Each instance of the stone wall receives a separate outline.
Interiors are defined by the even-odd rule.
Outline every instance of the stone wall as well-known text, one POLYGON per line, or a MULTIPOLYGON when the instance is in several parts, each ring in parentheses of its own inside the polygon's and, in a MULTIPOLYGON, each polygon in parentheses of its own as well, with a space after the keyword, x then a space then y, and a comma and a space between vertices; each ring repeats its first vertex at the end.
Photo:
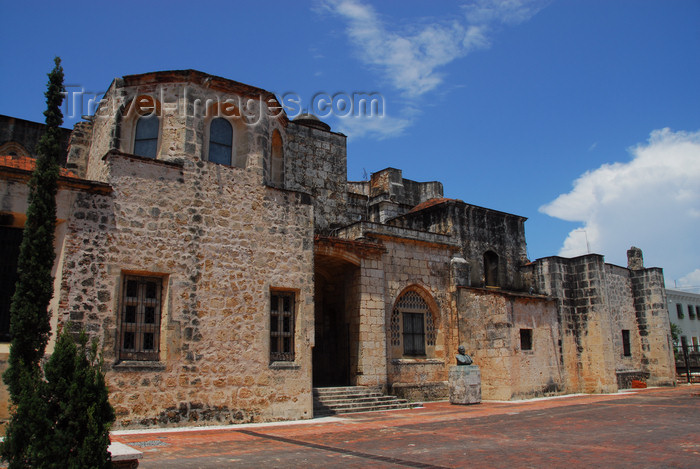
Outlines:
MULTIPOLYGON (((61 283, 60 274, 63 267, 64 259, 64 247, 66 239, 68 221, 80 200, 104 197, 111 193, 111 188, 107 185, 69 180, 65 178, 60 178, 58 184, 58 191, 56 199, 57 209, 56 215, 58 220, 55 236, 55 250, 56 258, 52 272, 54 279, 54 291, 59 291, 61 283)), ((31 174, 27 171, 16 170, 12 173, 5 173, 0 170, 0 213, 4 222, 13 227, 21 228, 25 225, 28 200, 28 181, 31 174)), ((46 354, 52 353, 54 347, 58 320, 59 298, 55 294, 49 305, 49 311, 51 315, 51 327, 53 332, 47 345, 46 354)), ((0 422, 9 418, 8 408, 9 396, 4 383, 0 383, 0 422)), ((10 343, 0 343, 0 375, 6 370, 10 343)))
POLYGON ((286 158, 285 184, 290 189, 311 193, 314 202, 315 231, 328 235, 332 230, 348 223, 347 202, 347 170, 346 139, 344 135, 291 121, 287 129, 288 146, 289 151, 286 158))
POLYGON ((590 254, 570 259, 555 257, 537 260, 545 267, 540 271, 551 277, 545 281, 541 275, 536 289, 558 298, 563 332, 563 350, 565 369, 571 378, 569 384, 573 387, 572 391, 595 392, 617 392, 617 383, 615 374, 616 362, 612 336, 613 326, 608 303, 604 260, 602 255, 590 254))
POLYGON ((646 269, 641 265, 641 251, 633 260, 634 270, 603 263, 603 256, 591 254, 571 259, 556 257, 541 259, 522 269, 525 275, 532 279, 537 290, 555 298, 560 312, 562 332, 562 351, 569 392, 615 392, 618 388, 618 374, 637 371, 649 376, 649 382, 669 385, 673 383, 673 362, 669 338, 670 332, 663 288, 663 275, 661 269, 646 269), (630 331, 630 356, 624 356, 622 330, 630 331))
POLYGON ((509 290, 523 290, 525 286, 520 276, 519 267, 527 262, 524 226, 525 218, 518 216, 467 204, 457 200, 444 199, 437 204, 407 213, 399 219, 393 220, 392 224, 419 230, 451 235, 461 247, 463 258, 470 264, 471 286, 484 286, 486 282, 484 256, 489 250, 498 256, 496 286, 509 290))
POLYGON ((79 177, 83 178, 86 176, 92 137, 93 121, 85 121, 76 123, 70 136, 66 168, 71 171, 79 177))
POLYGON ((450 283, 450 260, 455 248, 451 246, 382 236, 382 240, 387 250, 383 258, 384 322, 387 326, 382 331, 386 341, 388 354, 384 358, 386 362, 387 380, 391 393, 414 400, 433 400, 439 398, 446 398, 448 390, 446 384, 449 365, 449 357, 456 348, 452 340, 453 321, 452 294, 453 288, 450 283), (390 327, 392 314, 397 300, 408 291, 416 291, 424 299, 431 311, 435 329, 434 345, 426 344, 426 357, 411 357, 403 355, 403 349, 397 336, 398 332, 390 327))
MULTIPOLYGON (((17 156, 30 156, 36 158, 37 145, 45 130, 45 125, 42 123, 33 122, 18 118, 0 115, 0 148, 7 150, 14 148, 17 152, 17 156), (26 150, 28 155, 21 154, 22 149, 26 150), (15 148, 13 144, 18 144, 22 148, 15 148)), ((62 151, 59 163, 65 163, 69 137, 71 133, 70 129, 60 128, 59 131, 60 145, 62 151)), ((11 152, 0 152, 0 156, 8 155, 11 152)))
POLYGON ((103 343, 111 400, 117 412, 117 426, 176 425, 185 422, 206 423, 256 421, 311 417, 311 343, 313 335, 313 240, 312 209, 307 195, 269 188, 260 183, 259 173, 205 162, 168 163, 112 152, 105 159, 114 196, 81 200, 69 224, 69 239, 66 248, 61 297, 63 320, 82 326, 103 343), (125 273, 162 277, 164 285, 160 359, 157 363, 120 362, 117 357, 121 283, 125 273), (280 288, 296 293, 295 362, 270 365, 269 338, 270 290, 280 288))
POLYGON ((513 294, 478 288, 459 288, 457 305, 459 340, 481 370, 482 380, 482 391, 484 399, 495 399, 504 400, 561 393, 565 388, 566 377, 561 363, 559 327, 555 302, 547 298, 513 294), (523 350, 520 341, 520 329, 532 330, 531 350, 523 350))
POLYGON ((676 376, 670 330, 670 325, 666 303, 663 272, 660 268, 648 268, 631 270, 631 283, 634 300, 634 306, 642 349, 641 369, 649 374, 648 384, 653 385, 675 385, 676 376))
POLYGON ((622 372, 640 371, 643 355, 641 338, 636 318, 633 294, 630 279, 630 270, 613 265, 605 264, 606 296, 611 317, 611 332, 615 361, 615 368, 618 375, 622 372), (630 356, 624 356, 622 330, 629 331, 630 343, 630 356))

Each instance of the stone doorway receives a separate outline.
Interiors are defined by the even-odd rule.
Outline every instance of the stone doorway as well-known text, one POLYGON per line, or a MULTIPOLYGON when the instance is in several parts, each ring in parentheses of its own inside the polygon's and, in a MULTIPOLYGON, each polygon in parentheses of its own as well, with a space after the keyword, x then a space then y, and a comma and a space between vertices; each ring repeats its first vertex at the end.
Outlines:
POLYGON ((359 278, 360 268, 351 262, 337 257, 317 254, 315 258, 315 345, 313 349, 313 387, 345 386, 352 385, 354 380, 351 372, 352 364, 357 358, 353 348, 352 330, 359 310, 359 278))

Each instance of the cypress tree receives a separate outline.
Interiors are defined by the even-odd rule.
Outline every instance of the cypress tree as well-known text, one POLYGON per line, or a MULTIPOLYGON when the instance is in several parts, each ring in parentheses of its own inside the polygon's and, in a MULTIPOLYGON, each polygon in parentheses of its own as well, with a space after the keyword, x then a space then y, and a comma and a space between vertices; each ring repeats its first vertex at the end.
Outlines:
POLYGON ((103 468, 110 466, 110 455, 107 450, 109 443, 109 429, 115 414, 108 400, 108 393, 101 370, 103 361, 98 354, 96 340, 89 348, 86 334, 81 332, 77 345, 69 333, 63 332, 59 336, 53 353, 44 368, 46 381, 41 385, 41 393, 45 402, 46 416, 51 428, 44 435, 39 437, 43 444, 33 452, 38 467, 53 468, 103 468))
POLYGON ((46 129, 38 144, 36 167, 30 180, 27 216, 18 262, 18 280, 12 302, 10 331, 12 335, 8 370, 2 376, 9 389, 13 410, 4 441, 0 447, 0 456, 9 463, 9 469, 30 467, 45 468, 102 468, 111 466, 111 457, 107 450, 109 443, 109 429, 116 416, 109 402, 102 367, 102 360, 97 351, 97 341, 88 348, 86 335, 82 332, 77 345, 68 331, 59 335, 54 352, 42 370, 41 364, 50 333, 50 316, 48 308, 53 292, 54 234, 56 222, 56 199, 61 151, 60 127, 62 123, 63 75, 60 59, 56 58, 54 68, 50 74, 47 92, 46 129))
POLYGON ((55 67, 48 75, 49 79, 46 94, 47 109, 44 113, 46 120, 46 129, 38 144, 36 167, 30 179, 27 217, 18 260, 18 278, 10 312, 10 332, 12 336, 8 368, 2 376, 8 387, 14 412, 7 428, 5 440, 0 452, 5 460, 9 461, 10 468, 31 465, 30 455, 37 442, 37 436, 46 423, 44 404, 37 395, 42 379, 40 364, 43 357, 50 333, 50 317, 48 308, 53 292, 52 268, 55 260, 54 245, 54 233, 56 221, 56 198, 61 150, 60 139, 60 127, 63 117, 60 107, 64 98, 63 72, 59 58, 55 58, 55 67))

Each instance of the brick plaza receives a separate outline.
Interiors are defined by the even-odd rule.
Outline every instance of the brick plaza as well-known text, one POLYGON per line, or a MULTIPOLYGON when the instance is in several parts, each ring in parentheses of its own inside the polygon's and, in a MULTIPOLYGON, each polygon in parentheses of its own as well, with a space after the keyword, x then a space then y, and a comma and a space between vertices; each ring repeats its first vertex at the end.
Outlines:
POLYGON ((700 385, 684 385, 673 389, 665 388, 647 389, 607 395, 581 395, 523 401, 503 402, 488 401, 472 406, 453 406, 446 402, 432 402, 419 409, 358 414, 307 421, 301 424, 239 425, 220 430, 184 430, 165 432, 119 432, 112 437, 145 452, 139 468, 247 467, 263 468, 314 467, 374 468, 415 467, 429 468, 442 467, 617 467, 698 467, 700 463, 700 385))

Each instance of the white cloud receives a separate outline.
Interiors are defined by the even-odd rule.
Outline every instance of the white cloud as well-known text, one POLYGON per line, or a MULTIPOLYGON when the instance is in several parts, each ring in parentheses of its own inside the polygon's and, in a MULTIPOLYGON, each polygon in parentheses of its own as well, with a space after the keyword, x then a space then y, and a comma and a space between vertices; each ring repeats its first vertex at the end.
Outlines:
POLYGON ((625 251, 633 244, 644 251, 646 265, 664 267, 667 280, 680 277, 700 267, 700 245, 697 240, 700 227, 700 132, 674 132, 667 128, 652 132, 649 140, 630 149, 631 162, 606 164, 597 169, 585 173, 575 181, 573 189, 540 208, 540 212, 564 220, 582 222, 583 226, 569 233, 558 254, 568 257, 587 253, 586 234, 592 252, 603 253, 608 261, 626 265, 625 251))
POLYGON ((409 118, 394 118, 385 114, 378 116, 350 116, 338 119, 337 130, 349 136, 350 139, 368 137, 380 140, 400 136, 414 121, 409 118))
POLYGON ((485 24, 498 23, 514 25, 527 21, 546 5, 550 1, 536 0, 474 0, 462 6, 468 22, 472 24, 485 24))
POLYGON ((325 7, 347 20, 347 34, 354 45, 359 48, 359 59, 372 67, 378 68, 394 87, 411 96, 419 96, 439 86, 444 77, 436 70, 475 49, 485 48, 490 45, 490 35, 495 25, 520 23, 527 20, 544 5, 543 0, 479 0, 464 6, 464 20, 454 19, 436 22, 398 31, 389 30, 373 7, 358 0, 328 0, 325 7))
POLYGON ((670 289, 676 287, 689 292, 700 293, 700 268, 698 268, 686 275, 678 279, 677 283, 667 281, 667 285, 670 289))

